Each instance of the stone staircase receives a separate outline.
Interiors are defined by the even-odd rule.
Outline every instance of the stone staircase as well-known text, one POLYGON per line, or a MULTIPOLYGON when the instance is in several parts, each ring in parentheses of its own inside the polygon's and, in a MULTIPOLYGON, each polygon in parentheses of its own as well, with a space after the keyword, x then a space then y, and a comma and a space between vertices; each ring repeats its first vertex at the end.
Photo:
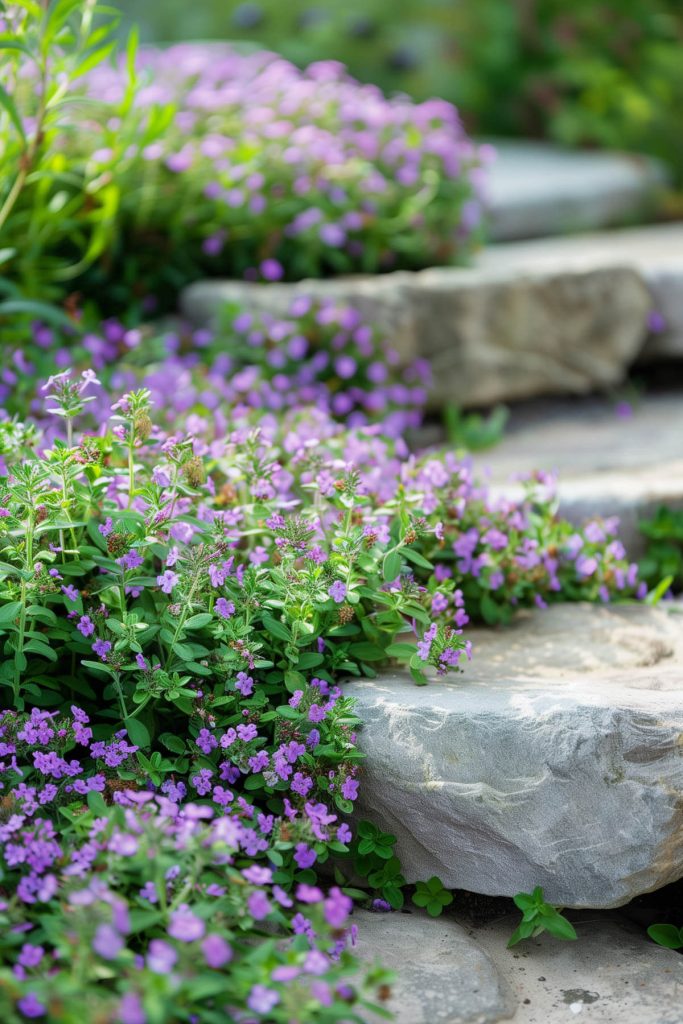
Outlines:
MULTIPOLYGON (((388 1004, 400 1024, 553 1024, 578 1018, 601 1024, 683 1024, 683 956, 657 947, 615 907, 683 877, 683 605, 664 608, 566 605, 522 614, 508 630, 470 630, 475 657, 462 676, 419 689, 400 673, 349 684, 364 725, 359 737, 366 759, 360 813, 398 835, 397 851, 409 882, 438 875, 448 887, 501 896, 543 885, 547 900, 573 908, 579 943, 560 943, 545 935, 508 952, 504 946, 517 921, 506 917, 474 928, 454 910, 435 923, 416 913, 358 914, 360 952, 369 960, 378 955, 399 973, 388 1004)), ((196 283, 182 294, 182 311, 197 324, 209 323, 226 300, 281 315, 301 292, 350 302, 386 331, 405 360, 426 356, 434 367, 436 408, 451 400, 464 408, 553 395, 553 403, 513 412, 511 429, 498 447, 474 459, 500 493, 510 493, 512 476, 537 468, 560 470, 561 511, 572 520, 619 514, 629 552, 639 554, 638 520, 663 503, 683 507, 683 397, 675 392, 646 398, 623 417, 605 399, 556 400, 619 388, 635 365, 683 359, 683 223, 604 230, 641 213, 664 180, 657 165, 632 157, 572 154, 530 146, 504 149, 491 183, 492 219, 497 241, 482 251, 474 266, 280 285, 211 281, 196 283)))

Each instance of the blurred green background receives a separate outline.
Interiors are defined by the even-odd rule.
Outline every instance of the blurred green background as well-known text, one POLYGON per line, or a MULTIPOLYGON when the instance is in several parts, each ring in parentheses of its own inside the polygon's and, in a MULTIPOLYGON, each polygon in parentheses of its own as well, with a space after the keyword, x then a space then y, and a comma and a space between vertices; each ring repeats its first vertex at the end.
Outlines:
POLYGON ((186 39, 235 39, 274 49, 300 65, 322 59, 342 60, 357 79, 376 83, 388 91, 405 91, 417 98, 438 95, 456 102, 469 129, 479 133, 547 138, 571 145, 620 148, 649 153, 666 160, 683 182, 683 135, 680 112, 683 107, 683 0, 347 0, 315 4, 304 0, 193 0, 122 0, 128 21, 138 21, 145 41, 168 42, 186 39))

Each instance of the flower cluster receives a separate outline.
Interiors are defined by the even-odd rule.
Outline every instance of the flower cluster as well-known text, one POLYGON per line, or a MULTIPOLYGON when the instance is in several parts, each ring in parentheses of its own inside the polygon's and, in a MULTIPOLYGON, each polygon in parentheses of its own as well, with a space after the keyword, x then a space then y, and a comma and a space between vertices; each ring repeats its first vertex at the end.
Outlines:
MULTIPOLYGON (((365 1000, 370 990, 347 951, 356 931, 349 918, 353 901, 337 887, 322 891, 309 870, 318 856, 344 849, 351 833, 325 805, 292 791, 281 812, 264 813, 256 802, 231 789, 224 763, 220 774, 226 785, 214 787, 213 794, 192 792, 193 779, 174 777, 155 787, 135 759, 136 749, 120 734, 95 742, 87 715, 75 705, 66 715, 35 710, 28 716, 5 711, 0 718, 0 773, 5 791, 0 837, 0 857, 5 883, 16 895, 0 902, 3 929, 2 1004, 5 1019, 20 1019, 70 1020, 69 1000, 76 997, 85 1019, 134 1024, 161 1019, 214 1020, 217 1014, 244 1021, 318 1020, 326 1008, 348 1008, 365 1000), (258 957, 243 939, 247 931, 261 932, 258 957), (108 755, 115 750, 121 753, 117 771, 108 755), (298 821, 300 807, 308 825, 298 821)), ((220 749, 222 759, 239 739, 202 730, 195 744, 202 752, 220 749)), ((292 739, 273 756, 293 767, 305 750, 292 739)))
MULTIPOLYGON (((482 213, 482 163, 490 151, 479 152, 465 134, 455 107, 439 99, 416 104, 405 96, 386 98, 378 88, 357 83, 335 62, 319 62, 302 71, 271 52, 244 53, 224 45, 183 44, 164 50, 129 51, 107 60, 106 26, 95 28, 91 3, 82 14, 65 6, 54 19, 43 19, 39 8, 8 12, 4 24, 9 39, 22 45, 1 51, 2 80, 12 84, 12 116, 4 120, 0 151, 7 162, 0 186, 5 272, 31 291, 42 282, 58 295, 60 281, 77 279, 93 297, 116 299, 110 281, 136 281, 136 287, 170 299, 181 283, 209 274, 268 281, 362 271, 420 268, 466 258, 478 238, 482 213), (34 256, 22 249, 21 240, 35 230, 43 239, 34 256), (41 170, 35 182, 27 170, 41 170)), ((101 13, 111 21, 111 8, 101 13)))

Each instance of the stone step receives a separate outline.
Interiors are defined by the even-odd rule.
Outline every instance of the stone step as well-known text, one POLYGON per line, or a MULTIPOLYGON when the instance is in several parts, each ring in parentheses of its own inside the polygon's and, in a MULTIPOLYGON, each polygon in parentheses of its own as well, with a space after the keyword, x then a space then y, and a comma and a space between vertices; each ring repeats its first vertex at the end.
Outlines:
MULTIPOLYGON (((501 1020, 518 1024, 564 1024, 577 1018, 599 1024, 680 1024, 683 1001, 683 956, 651 943, 645 932, 615 912, 569 912, 579 940, 565 943, 545 934, 507 950, 507 941, 519 923, 519 914, 506 914, 474 927, 459 913, 457 892, 454 909, 435 921, 416 911, 386 914, 357 911, 352 919, 358 928, 357 953, 366 964, 380 963, 397 973, 385 1008, 394 1013, 396 1024, 498 1024, 501 1020)), ((366 1014, 368 1024, 382 1020, 378 1015, 366 1014)))
MULTIPOLYGON (((452 918, 432 919, 421 913, 374 913, 356 910, 352 920, 358 927, 356 950, 362 960, 370 964, 379 963, 397 973, 385 1008, 394 1013, 395 1024, 494 1024, 512 1017, 516 1009, 516 1001, 509 986, 501 978, 492 960, 452 918)), ((364 1016, 368 1024, 374 1024, 384 1018, 370 1012, 364 1016)))
POLYGON ((579 525, 594 517, 620 516, 620 536, 632 557, 641 557, 646 542, 638 527, 641 519, 651 517, 661 503, 676 508, 683 508, 683 394, 671 393, 646 397, 619 416, 613 404, 592 399, 549 405, 545 402, 542 408, 514 411, 506 434, 495 448, 473 456, 478 475, 491 481, 493 492, 515 497, 521 493, 521 486, 510 482, 537 469, 557 471, 561 514, 579 525))
POLYGON ((571 231, 592 230, 634 220, 652 211, 653 199, 667 180, 666 172, 658 162, 639 155, 615 152, 570 150, 546 143, 504 140, 491 140, 497 151, 497 159, 487 167, 488 193, 491 214, 490 235, 495 241, 554 235, 571 231))
POLYGON ((380 327, 406 362, 419 355, 430 360, 434 373, 433 404, 438 407, 450 401, 468 407, 549 394, 583 394, 621 384, 630 366, 642 355, 683 355, 683 224, 489 246, 469 268, 440 267, 414 273, 407 272, 268 285, 222 280, 199 281, 181 294, 182 312, 196 324, 211 323, 224 302, 235 302, 252 309, 284 315, 297 293, 356 305, 368 321, 380 327), (667 323, 653 341, 652 317, 653 308, 667 323))
POLYGON ((374 680, 350 681, 346 688, 363 723, 358 740, 367 757, 358 813, 398 836, 397 851, 409 882, 438 875, 446 886, 491 895, 509 896, 542 885, 550 902, 571 907, 611 908, 683 877, 683 617, 675 612, 641 606, 606 607, 574 604, 521 614, 506 630, 469 630, 475 656, 462 675, 417 688, 405 673, 383 674, 374 680))
POLYGON ((556 941, 546 934, 525 942, 510 950, 505 949, 507 940, 519 921, 519 915, 510 915, 467 931, 479 948, 487 951, 500 976, 511 988, 517 1003, 513 1024, 562 1024, 574 1020, 596 1024, 679 1024, 683 1019, 683 955, 659 947, 648 939, 643 929, 636 928, 619 914, 569 913, 579 938, 576 942, 556 941))

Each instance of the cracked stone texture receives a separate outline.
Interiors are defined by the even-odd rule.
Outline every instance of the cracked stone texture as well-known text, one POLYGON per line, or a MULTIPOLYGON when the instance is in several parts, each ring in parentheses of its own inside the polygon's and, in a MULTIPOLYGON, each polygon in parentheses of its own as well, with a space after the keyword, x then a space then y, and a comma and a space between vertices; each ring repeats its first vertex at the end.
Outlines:
POLYGON ((479 474, 492 482, 494 491, 512 497, 522 494, 520 486, 511 482, 517 475, 539 469, 557 471, 561 514, 578 524, 596 516, 605 517, 616 515, 620 517, 620 536, 632 557, 640 557, 644 553, 645 541, 638 528, 640 519, 651 517, 661 503, 677 509, 683 507, 683 399, 679 393, 649 397, 635 405, 630 418, 620 419, 611 404, 590 400, 548 408, 530 412, 517 424, 513 415, 509 430, 495 448, 473 457, 479 474))
POLYGON ((345 692, 355 698, 363 725, 358 740, 367 757, 357 813, 398 836, 397 851, 409 882, 438 875, 448 887, 507 897, 541 884, 550 902, 571 907, 612 908, 683 876, 683 621, 680 614, 642 606, 602 607, 574 604, 521 614, 512 626, 501 630, 470 630, 475 656, 462 675, 417 688, 406 674, 383 674, 374 680, 350 681, 345 692))
MULTIPOLYGON (((491 1024, 512 1018, 517 1004, 507 983, 501 979, 492 960, 454 920, 446 918, 435 920, 419 913, 376 914, 357 910, 352 918, 359 928, 356 951, 362 959, 371 964, 377 961, 397 974, 391 989, 391 997, 383 1006, 395 1014, 395 1024, 491 1024)), ((366 1013, 365 1019, 370 1024, 383 1020, 377 1014, 366 1013)))
POLYGON ((599 915, 584 912, 570 915, 578 936, 578 942, 559 942, 545 934, 507 950, 506 942, 519 920, 519 916, 511 915, 468 931, 476 943, 488 952, 502 977, 512 989, 518 1005, 512 1024, 566 1024, 573 1021, 588 1024, 680 1024, 683 1019, 683 955, 657 946, 649 940, 644 932, 616 915, 599 915))

